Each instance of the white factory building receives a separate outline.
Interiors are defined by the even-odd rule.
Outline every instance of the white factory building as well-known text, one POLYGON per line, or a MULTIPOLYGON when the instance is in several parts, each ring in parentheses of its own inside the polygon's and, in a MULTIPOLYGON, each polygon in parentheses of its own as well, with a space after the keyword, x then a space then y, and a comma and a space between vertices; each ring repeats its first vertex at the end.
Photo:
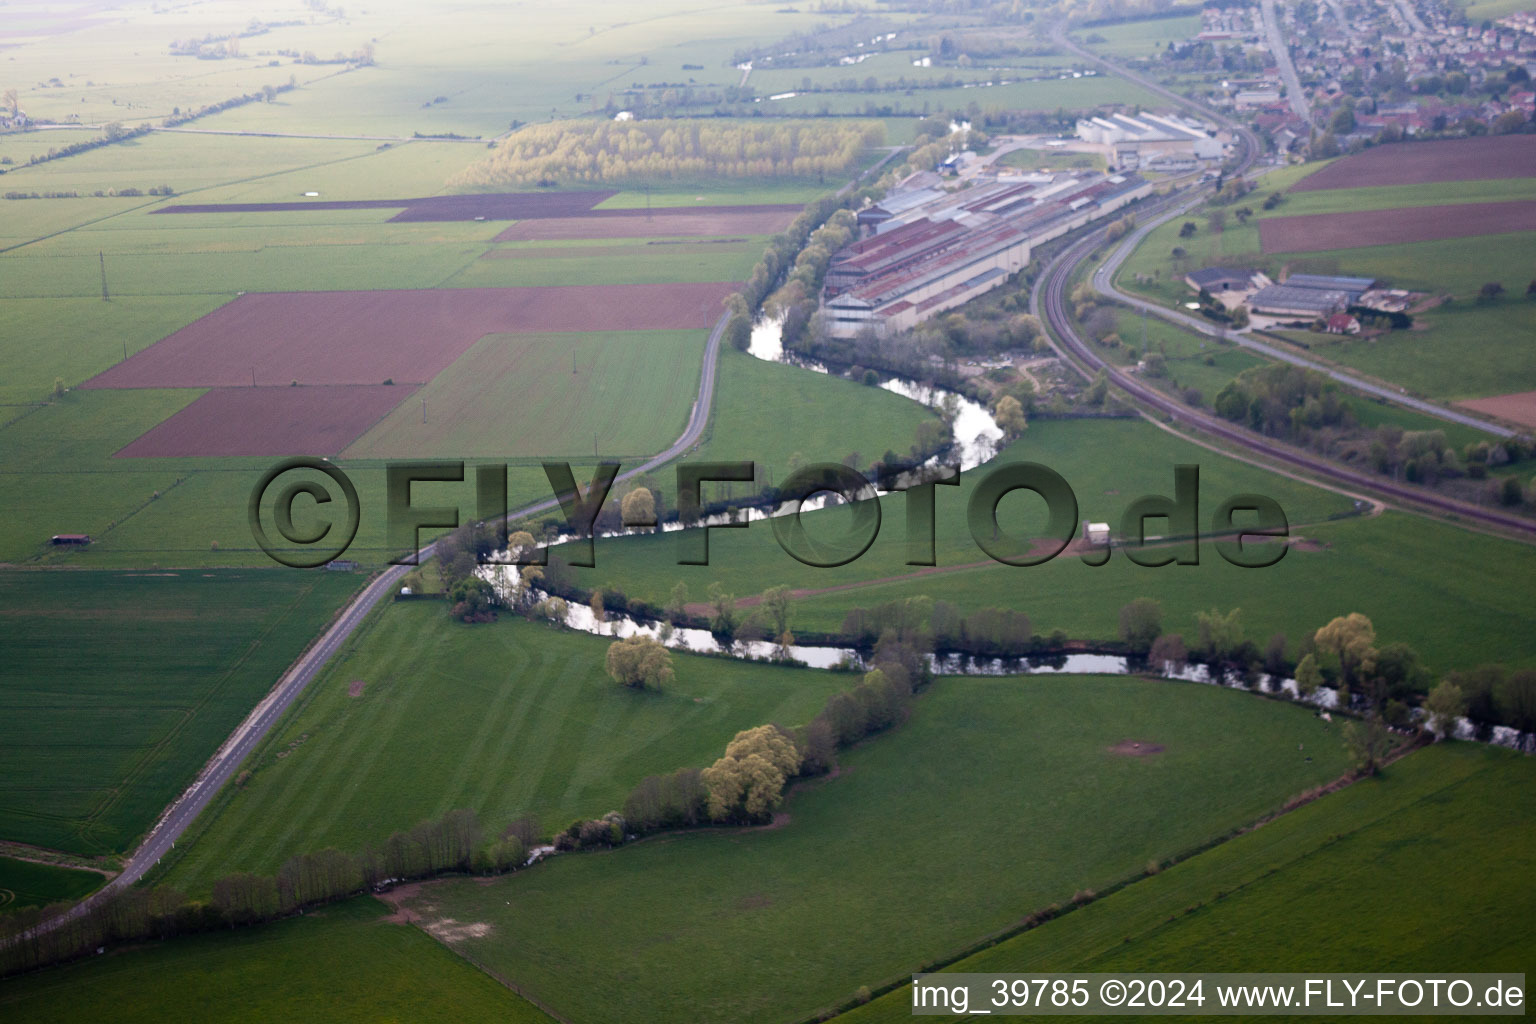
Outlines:
POLYGON ((1223 156, 1224 145, 1203 123, 1174 116, 1143 113, 1138 115, 1116 114, 1082 119, 1077 122, 1076 133, 1080 140, 1102 147, 1112 165, 1122 170, 1148 169, 1167 170, 1185 170, 1198 166, 1198 162, 1220 160, 1223 156))
POLYGON ((1028 264, 1032 248, 1116 211, 1151 192, 1151 184, 1136 175, 1084 173, 1030 175, 951 193, 933 189, 899 191, 858 213, 861 238, 831 255, 823 297, 823 311, 830 334, 850 338, 867 327, 882 333, 909 329, 924 319, 953 308, 1001 284, 1028 264))

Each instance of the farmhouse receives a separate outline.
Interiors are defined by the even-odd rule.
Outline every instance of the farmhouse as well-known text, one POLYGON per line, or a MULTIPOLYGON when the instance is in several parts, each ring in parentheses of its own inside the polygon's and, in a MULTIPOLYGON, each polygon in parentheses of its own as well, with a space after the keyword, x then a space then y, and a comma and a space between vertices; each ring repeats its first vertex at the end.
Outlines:
POLYGON ((1035 174, 951 193, 927 189, 897 192, 859 214, 861 238, 832 255, 822 299, 829 330, 834 336, 851 337, 866 327, 880 332, 909 329, 924 318, 952 308, 995 287, 1026 266, 1034 247, 1111 213, 1150 193, 1151 184, 1135 175, 1035 174))
POLYGON ((1361 328, 1357 319, 1347 313, 1335 313, 1326 320, 1326 332, 1332 334, 1358 334, 1361 328))

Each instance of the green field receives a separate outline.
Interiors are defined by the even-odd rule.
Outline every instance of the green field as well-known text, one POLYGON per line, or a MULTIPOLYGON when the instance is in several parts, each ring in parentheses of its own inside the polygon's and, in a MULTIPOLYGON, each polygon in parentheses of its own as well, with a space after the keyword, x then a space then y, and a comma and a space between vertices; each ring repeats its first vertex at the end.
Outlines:
POLYGON ((0 1017, 36 1022, 95 1021, 114 1024, 159 1024, 164 1021, 194 1019, 212 1024, 285 1020, 326 1020, 345 1024, 387 1021, 457 1024, 462 1021, 499 1021, 508 1024, 547 1024, 549 1017, 418 930, 389 922, 380 903, 363 897, 263 927, 220 932, 160 942, 5 981, 0 987, 0 1017))
MULTIPOLYGON (((1077 78, 1053 78, 1042 81, 1010 81, 1007 85, 921 89, 908 92, 845 92, 809 93, 778 101, 764 100, 760 105, 765 115, 782 116, 829 113, 836 114, 859 114, 888 107, 903 113, 916 113, 967 110, 973 102, 981 112, 1016 111, 1053 112, 1059 109, 1087 110, 1109 105, 1155 107, 1159 102, 1157 96, 1126 80, 1105 75, 1077 78)), ((995 73, 998 80, 1007 77, 1002 73, 995 73)))
POLYGON ((796 455, 803 462, 838 461, 857 453, 861 467, 881 457, 888 448, 905 454, 913 444, 919 423, 935 419, 935 414, 921 404, 874 387, 780 363, 770 362, 724 347, 720 355, 714 408, 707 437, 687 458, 714 461, 756 461, 760 479, 766 472, 781 480, 796 455), (836 410, 836 429, 829 429, 828 410, 836 410))
POLYGON ((1061 171, 1065 170, 1088 169, 1104 170, 1107 164, 1102 154, 1025 148, 1008 151, 996 161, 1003 166, 1035 170, 1061 171))
POLYGON ((1530 585, 1517 583, 1526 567, 1536 565, 1536 553, 1527 545, 1492 538, 1397 512, 1371 519, 1318 525, 1292 531, 1326 547, 1323 551, 1292 550, 1280 563, 1262 570, 1237 569, 1203 554, 1201 566, 1145 569, 1118 558, 1102 569, 1090 570, 1068 557, 1029 570, 992 565, 809 597, 797 602, 798 622, 809 627, 837 630, 847 611, 921 593, 966 609, 993 606, 1025 611, 1040 635, 1061 628, 1069 637, 1106 641, 1118 638, 1118 609, 1137 597, 1152 597, 1163 604, 1165 630, 1193 638, 1197 611, 1240 608, 1246 636, 1261 647, 1277 632, 1287 636, 1293 655, 1296 643, 1336 616, 1358 611, 1371 618, 1383 643, 1404 642, 1416 649, 1434 673, 1497 661, 1524 666, 1536 666, 1536 648, 1523 607, 1532 591, 1530 585), (1391 584, 1361 588, 1362 578, 1391 584), (1505 595, 1521 594, 1514 604, 1505 595))
POLYGON ((1419 317, 1423 330, 1396 331, 1374 339, 1303 332, 1282 332, 1288 337, 1306 345, 1316 355, 1407 387, 1412 392, 1450 401, 1536 389, 1536 367, 1525 357, 1536 322, 1536 303, 1508 296, 1494 303, 1458 302, 1419 317))
POLYGON ((87 855, 125 851, 184 786, 361 581, 354 574, 271 571, 145 574, 110 572, 12 572, 0 573, 0 611, 7 623, 0 635, 0 659, 6 666, 0 699, 0 838, 87 855))
POLYGON ((248 762, 250 782, 225 793, 204 817, 185 857, 168 875, 171 883, 201 892, 221 875, 240 870, 273 871, 290 855, 332 846, 354 851, 454 808, 474 808, 489 832, 531 813, 551 835, 579 816, 594 817, 619 808, 630 789, 644 776, 712 762, 736 732, 765 722, 808 722, 830 694, 851 685, 847 677, 834 673, 675 655, 676 681, 662 692, 637 693, 615 685, 602 668, 609 641, 510 618, 492 625, 453 624, 439 602, 406 602, 387 607, 312 687, 304 703, 248 762), (353 680, 365 683, 361 696, 348 696, 353 680))
POLYGON ((849 998, 860 984, 879 986, 1085 889, 1101 889, 1141 873, 1148 860, 1176 857, 1279 806, 1288 796, 1340 774, 1344 763, 1336 729, 1301 709, 1215 688, 1123 678, 1063 677, 1048 679, 943 679, 917 700, 909 723, 844 755, 841 775, 792 794, 783 828, 665 836, 607 853, 567 856, 488 885, 454 880, 426 887, 412 905, 426 919, 489 923, 490 935, 454 942, 455 950, 505 977, 562 1016, 587 1022, 675 1021, 680 1005, 695 1019, 734 1021, 801 1018, 849 998), (1129 758, 1107 749, 1127 739, 1163 745, 1161 753, 1129 758))
MULTIPOLYGON (((1382 778, 1356 784, 1089 905, 945 968, 955 972, 1112 971, 1172 972, 1197 964, 1206 971, 1431 971, 1448 962, 1477 963, 1480 970, 1527 972, 1536 953, 1527 923, 1536 903, 1527 881, 1533 868, 1532 839, 1536 832, 1536 775, 1528 758, 1476 745, 1455 744, 1420 751, 1390 767, 1382 778), (1413 898, 1403 899, 1403 885, 1413 888, 1413 898)), ((847 1024, 910 1020, 910 988, 904 987, 836 1019, 847 1024)))
POLYGON ((488 335, 346 450, 348 458, 556 458, 599 454, 608 458, 644 458, 666 449, 682 433, 695 399, 707 331, 649 331, 542 335, 488 335))
POLYGON ((637 81, 677 81, 693 75, 704 85, 733 84, 739 76, 729 64, 734 51, 821 25, 846 21, 847 17, 811 11, 788 13, 743 1, 710 9, 708 33, 699 33, 697 10, 675 1, 649 5, 643 18, 616 0, 585 4, 578 13, 558 6, 523 12, 514 20, 484 1, 431 11, 397 0, 384 0, 361 9, 278 9, 258 15, 264 20, 299 21, 242 39, 239 57, 206 61, 169 53, 169 40, 226 31, 249 22, 252 13, 235 6, 173 11, 151 19, 111 12, 67 26, 67 57, 58 38, 11 51, 21 107, 35 117, 79 117, 82 121, 140 123, 293 80, 299 87, 268 102, 252 103, 194 122, 197 129, 391 135, 453 133, 488 137, 506 130, 510 122, 581 116, 603 106, 610 91, 637 81), (306 64, 279 52, 311 52, 324 61, 367 45, 374 46, 374 65, 353 69, 344 64, 306 64), (685 72, 683 64, 702 65, 708 70, 685 72))
POLYGON ((1093 51, 1112 58, 1133 59, 1156 57, 1171 43, 1178 44, 1191 39, 1201 31, 1201 18, 1197 15, 1182 14, 1177 16, 1136 20, 1110 25, 1097 25, 1078 30, 1079 39, 1088 40, 1095 36, 1100 40, 1086 43, 1093 51))
MULTIPOLYGON (((1111 640, 1117 636, 1119 607, 1145 595, 1163 602, 1167 630, 1192 635, 1197 610, 1242 607, 1249 637, 1261 645, 1279 631, 1294 643, 1336 616, 1358 610, 1372 617, 1383 640, 1411 642, 1437 671, 1495 660, 1530 665, 1536 655, 1526 616, 1507 601, 1514 566, 1536 566, 1536 551, 1523 544, 1463 532, 1455 527, 1398 513, 1354 521, 1326 521, 1352 507, 1347 498, 1278 477, 1168 436, 1141 420, 1038 421, 1001 459, 1038 461, 1060 473, 1077 492, 1080 518, 1106 520, 1118 531, 1121 511, 1141 494, 1171 494, 1174 464, 1191 461, 1201 466, 1203 530, 1216 504, 1233 493, 1259 492, 1280 502, 1296 534, 1329 546, 1325 551, 1293 550, 1277 564, 1262 570, 1241 569, 1225 563, 1207 543, 1198 566, 1144 568, 1119 557, 1095 570, 1066 555, 1041 566, 1019 568, 992 563, 969 535, 965 510, 971 488, 986 470, 967 473, 960 487, 936 489, 938 572, 922 573, 906 564, 903 497, 885 497, 881 531, 867 554, 837 569, 809 570, 780 549, 771 529, 713 530, 708 567, 677 565, 678 541, 674 536, 641 536, 599 542, 596 568, 577 570, 578 580, 662 605, 675 582, 684 581, 698 600, 712 581, 741 598, 782 583, 798 589, 798 626, 837 631, 849 609, 922 593, 967 610, 991 606, 1023 610, 1042 636, 1058 629, 1078 639, 1111 640), (1391 587, 1360 588, 1360 579, 1392 579, 1391 587)), ((833 538, 847 524, 845 508, 805 515, 811 535, 833 538)), ((999 518, 1037 515, 1038 498, 1005 498, 999 518)))
MULTIPOLYGON (((1287 192, 1282 203, 1268 212, 1257 206, 1253 215, 1260 220, 1312 214, 1383 210, 1407 207, 1530 200, 1536 197, 1536 176, 1523 178, 1455 182, 1453 188, 1442 182, 1403 185, 1287 192)), ((1263 177, 1254 195, 1261 198, 1281 187, 1284 182, 1276 174, 1263 177)), ((1308 172, 1323 168, 1327 162, 1303 165, 1308 172)))
MULTIPOLYGON (((113 453, 197 397, 195 388, 145 391, 77 390, 50 404, 0 406, 0 475, 16 497, 0 530, 0 561, 106 566, 270 566, 271 561, 252 541, 246 511, 251 489, 274 460, 259 458, 180 458, 114 459, 113 453), (48 546, 51 534, 86 532, 96 541, 85 550, 59 551, 48 546)), ((550 496, 541 458, 569 456, 578 467, 589 465, 593 429, 604 457, 651 455, 669 445, 683 429, 695 393, 700 332, 654 332, 669 358, 656 360, 634 348, 633 336, 563 335, 559 344, 530 349, 540 375, 485 379, 476 373, 502 339, 485 339, 428 387, 429 436, 421 438, 420 401, 407 402, 360 441, 342 465, 358 486, 362 507, 361 526, 349 556, 375 565, 396 553, 385 542, 384 466, 370 457, 400 454, 509 461, 509 495, 514 506, 550 496), (541 376, 546 369, 570 377, 570 339, 574 339, 579 385, 558 388, 541 376), (600 352, 626 353, 625 362, 604 362, 595 378, 590 376, 600 352), (642 395, 628 393, 636 380, 649 382, 642 395)), ((920 423, 934 415, 916 403, 884 391, 727 351, 721 351, 712 422, 694 457, 756 461, 779 473, 797 452, 807 461, 861 452, 866 463, 890 448, 906 452, 920 423), (851 418, 830 453, 819 410, 836 405, 851 418)), ((475 513, 473 484, 429 486, 419 500, 459 505, 466 520, 475 513)), ((34 380, 57 368, 85 376, 97 362, 64 363, 44 350, 35 356, 34 380)), ((676 489, 669 469, 652 481, 669 495, 676 489)), ((50 311, 39 301, 38 315, 73 318, 70 308, 50 311)), ((91 305, 82 302, 81 329, 89 328, 91 305)), ((145 300, 151 322, 165 306, 145 300)))
POLYGON ((764 248, 760 241, 746 243, 710 245, 707 250, 689 249, 683 245, 615 246, 609 252, 574 254, 565 258, 556 248, 541 252, 539 258, 497 258, 488 253, 441 282, 442 287, 465 288, 514 287, 643 283, 741 281, 749 277, 764 248))
POLYGON ((40 907, 55 903, 80 899, 100 886, 107 879, 102 874, 7 857, 0 857, 0 914, 22 907, 40 907))

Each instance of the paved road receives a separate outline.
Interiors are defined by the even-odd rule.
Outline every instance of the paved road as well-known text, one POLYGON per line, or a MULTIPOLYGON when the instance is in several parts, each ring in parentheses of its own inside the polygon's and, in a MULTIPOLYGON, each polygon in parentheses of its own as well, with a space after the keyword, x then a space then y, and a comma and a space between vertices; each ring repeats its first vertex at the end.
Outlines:
POLYGON ((1274 0, 1260 0, 1267 41, 1287 90, 1287 100, 1294 113, 1307 123, 1311 124, 1311 112, 1309 104, 1305 97, 1285 39, 1280 17, 1274 0))
MULTIPOLYGON (((203 768, 196 780, 170 805, 139 847, 132 853, 122 873, 73 909, 38 926, 47 929, 81 914, 119 890, 135 883, 172 849, 179 838, 322 669, 339 650, 378 602, 395 593, 411 566, 390 566, 374 579, 346 606, 322 635, 281 678, 265 699, 250 713, 203 768)), ((619 482, 651 471, 682 455, 698 443, 709 420, 715 386, 719 349, 729 314, 722 314, 709 335, 701 368, 699 391, 684 432, 669 448, 640 465, 619 474, 619 482)), ((527 517, 559 507, 554 497, 508 512, 508 519, 527 517)), ((431 556, 436 544, 422 548, 422 560, 431 556)))

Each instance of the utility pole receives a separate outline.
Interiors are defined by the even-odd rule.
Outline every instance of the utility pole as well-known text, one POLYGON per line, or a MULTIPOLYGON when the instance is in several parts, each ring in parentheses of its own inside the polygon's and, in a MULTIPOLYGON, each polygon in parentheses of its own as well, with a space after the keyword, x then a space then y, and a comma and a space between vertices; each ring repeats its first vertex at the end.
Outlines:
POLYGON ((427 421, 426 402, 425 394, 423 394, 421 398, 422 422, 424 425, 427 421))
POLYGON ((103 251, 99 251, 99 257, 102 300, 105 302, 110 300, 103 251))
POLYGON ((646 204, 646 220, 649 221, 652 219, 651 208, 651 203, 650 186, 645 184, 646 204))
POLYGON ((251 368, 251 373, 252 387, 255 388, 256 386, 256 370, 253 365, 251 368))

